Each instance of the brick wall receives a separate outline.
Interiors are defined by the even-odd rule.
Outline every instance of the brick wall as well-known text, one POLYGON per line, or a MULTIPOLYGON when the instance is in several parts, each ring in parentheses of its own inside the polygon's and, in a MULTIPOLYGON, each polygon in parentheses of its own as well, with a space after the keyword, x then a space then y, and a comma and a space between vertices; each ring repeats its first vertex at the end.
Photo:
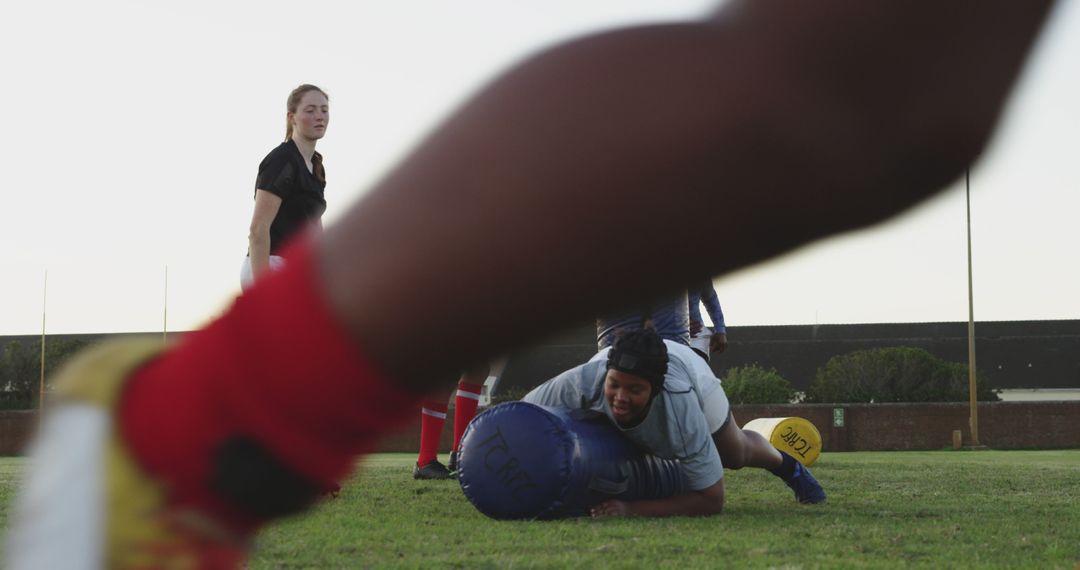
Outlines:
POLYGON ((31 435, 37 428, 37 413, 33 410, 8 410, 0 412, 0 455, 16 455, 21 453, 31 435))
MULTIPOLYGON (((819 404, 734 406, 733 412, 740 426, 756 418, 797 416, 809 420, 820 431, 824 451, 918 450, 933 450, 951 447, 953 430, 963 430, 963 443, 970 444, 969 412, 968 403, 932 403, 928 404, 819 404), (837 410, 842 410, 842 425, 833 425, 837 410)), ((1080 448, 1080 401, 1053 402, 1007 402, 981 403, 977 406, 980 444, 997 449, 1060 448, 1080 448)), ((36 426, 36 413, 32 411, 0 411, 0 455, 12 455, 20 453, 29 435, 36 426)), ((380 451, 417 452, 419 444, 419 412, 416 423, 386 438, 380 451)), ((451 446, 452 430, 452 412, 443 433, 442 448, 444 454, 451 446)))
MULTIPOLYGON (((971 444, 968 403, 943 403, 913 404, 899 403, 895 404, 824 404, 735 406, 734 413, 740 425, 759 417, 804 417, 816 426, 822 437, 822 450, 827 451, 906 450, 931 450, 951 447, 953 430, 962 430, 964 445, 971 444)), ((1056 402, 1007 402, 979 403, 978 408, 979 444, 998 449, 1055 448, 1080 448, 1080 401, 1056 402)))
MULTIPOLYGON (((971 443, 968 403, 901 404, 806 404, 784 405, 742 405, 733 407, 733 414, 740 426, 756 418, 799 416, 808 420, 820 431, 824 451, 918 450, 933 450, 951 447, 953 430, 962 430, 964 445, 971 443), (837 408, 843 411, 843 426, 834 426, 834 412, 837 408)), ((980 444, 999 449, 1056 448, 1080 448, 1080 401, 1055 402, 1006 402, 980 403, 978 407, 979 434, 980 444)), ((387 438, 381 447, 382 451, 416 452, 419 445, 419 420, 413 425, 387 438)), ((445 452, 450 449, 452 430, 452 412, 443 434, 441 449, 445 452)))

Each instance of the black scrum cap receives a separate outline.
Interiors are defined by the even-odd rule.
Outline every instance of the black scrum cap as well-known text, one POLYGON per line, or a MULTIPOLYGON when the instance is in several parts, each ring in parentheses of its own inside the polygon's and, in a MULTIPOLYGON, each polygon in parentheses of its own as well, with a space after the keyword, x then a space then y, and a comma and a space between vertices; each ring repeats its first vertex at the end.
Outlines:
POLYGON ((653 330, 635 330, 622 333, 617 337, 608 355, 607 368, 614 369, 643 378, 651 383, 653 396, 659 393, 663 386, 668 364, 668 355, 666 347, 662 339, 653 330))

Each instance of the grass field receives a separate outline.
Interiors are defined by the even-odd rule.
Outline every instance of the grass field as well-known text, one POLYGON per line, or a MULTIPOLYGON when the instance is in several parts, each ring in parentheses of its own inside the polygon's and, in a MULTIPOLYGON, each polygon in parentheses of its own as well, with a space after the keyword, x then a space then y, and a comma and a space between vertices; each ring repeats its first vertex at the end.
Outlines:
MULTIPOLYGON (((411 454, 380 454, 367 459, 361 472, 337 497, 309 514, 272 527, 262 534, 249 568, 749 568, 1049 568, 1080 569, 1080 451, 893 452, 826 453, 813 470, 830 494, 827 505, 798 506, 785 486, 768 473, 753 469, 727 473, 728 503, 724 515, 706 519, 578 519, 542 522, 489 520, 474 509, 453 481, 413 481, 410 476, 411 454)), ((5 521, 23 459, 0 458, 0 517, 5 521)))

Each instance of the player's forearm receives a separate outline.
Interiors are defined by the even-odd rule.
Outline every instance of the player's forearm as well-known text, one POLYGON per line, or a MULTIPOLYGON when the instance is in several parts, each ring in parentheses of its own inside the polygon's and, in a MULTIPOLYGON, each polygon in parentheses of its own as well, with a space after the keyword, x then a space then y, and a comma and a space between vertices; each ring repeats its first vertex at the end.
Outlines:
POLYGON ((1047 2, 862 3, 765 1, 735 4, 714 23, 656 26, 601 34, 544 52, 497 79, 444 124, 320 241, 323 278, 330 302, 372 356, 394 377, 424 390, 438 371, 454 370, 567 325, 685 285, 692 279, 719 274, 778 254, 814 238, 872 223, 924 198, 957 176, 983 146, 1042 16, 1047 2), (684 247, 695 236, 681 214, 687 203, 726 213, 728 233, 740 236, 740 247, 702 258, 684 247), (451 331, 468 322, 467 333, 441 335, 438 348, 417 359, 410 343, 416 321, 430 329, 451 331))
POLYGON ((627 502, 630 514, 634 516, 651 517, 686 516, 709 516, 721 514, 724 504, 723 497, 711 497, 695 491, 689 493, 662 499, 644 500, 627 502))
POLYGON ((699 294, 693 293, 688 293, 688 317, 691 322, 704 323, 700 310, 701 298, 699 294))
POLYGON ((249 235, 249 248, 248 253, 251 265, 253 278, 257 278, 269 267, 270 245, 269 228, 262 229, 253 228, 249 235))
POLYGON ((700 300, 705 307, 713 323, 715 329, 723 330, 725 326, 724 318, 718 297, 713 287, 710 282, 702 292, 700 300))

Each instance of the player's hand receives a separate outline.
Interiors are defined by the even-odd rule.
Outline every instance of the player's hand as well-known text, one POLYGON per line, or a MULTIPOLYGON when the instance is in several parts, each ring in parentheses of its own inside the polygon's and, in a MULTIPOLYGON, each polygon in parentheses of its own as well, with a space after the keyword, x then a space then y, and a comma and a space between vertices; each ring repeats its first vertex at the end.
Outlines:
POLYGON ((609 516, 631 516, 629 504, 624 501, 616 500, 612 499, 604 502, 594 507, 590 511, 590 515, 594 518, 609 516))
POLYGON ((726 333, 714 333, 710 340, 710 351, 716 353, 721 353, 725 351, 727 347, 727 342, 726 333))
POLYGON ((702 331, 704 327, 702 321, 693 320, 689 320, 689 332, 691 337, 695 336, 702 331))

